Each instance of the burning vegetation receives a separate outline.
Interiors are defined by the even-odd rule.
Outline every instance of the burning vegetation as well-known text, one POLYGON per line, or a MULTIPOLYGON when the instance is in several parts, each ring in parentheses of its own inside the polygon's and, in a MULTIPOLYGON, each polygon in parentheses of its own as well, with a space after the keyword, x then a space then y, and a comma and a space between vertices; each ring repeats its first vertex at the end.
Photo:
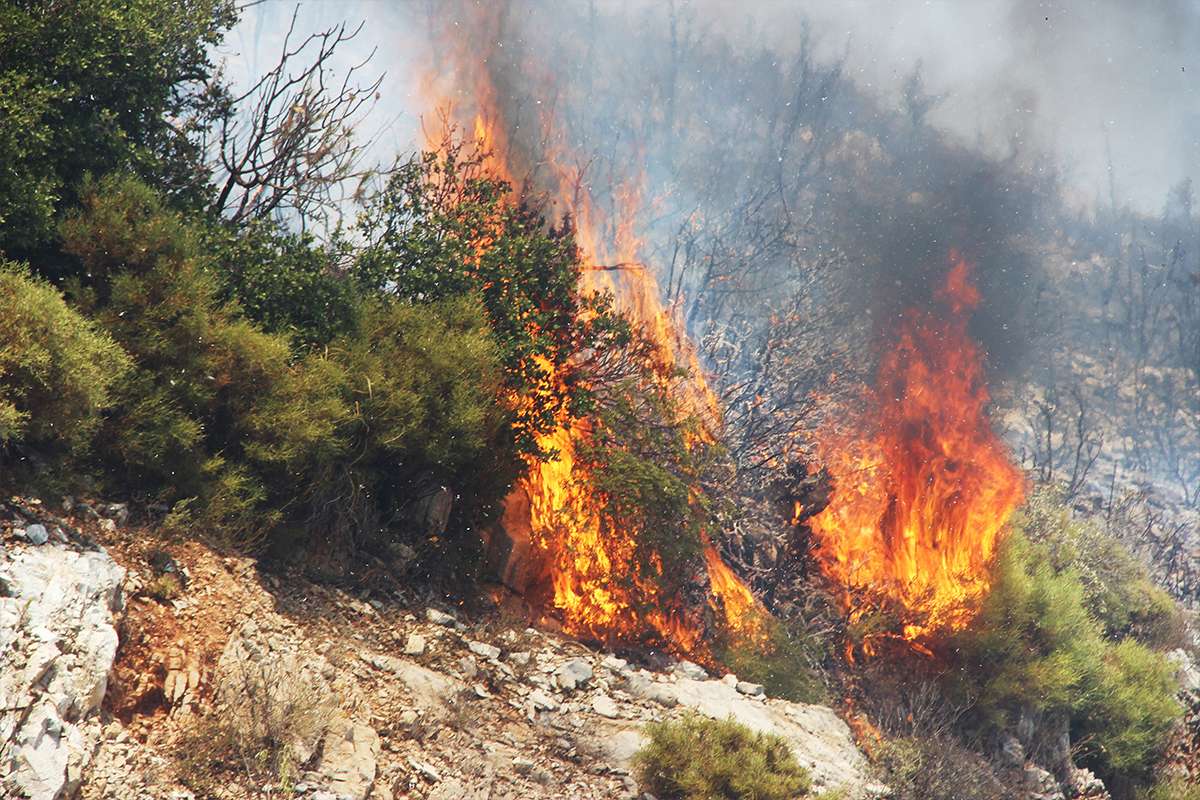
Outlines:
POLYGON ((906 310, 880 362, 876 383, 847 418, 818 431, 816 454, 834 486, 826 507, 807 521, 819 541, 817 556, 824 571, 843 587, 852 618, 877 599, 892 605, 904 623, 902 636, 914 641, 931 633, 958 631, 968 623, 989 588, 989 568, 1008 519, 1023 497, 1023 478, 990 425, 983 355, 968 333, 968 315, 981 299, 971 279, 971 265, 953 251, 950 270, 931 307, 906 310))
POLYGON ((0 294, 23 311, 0 321, 0 465, 8 489, 111 494, 171 536, 200 535, 273 564, 314 566, 391 603, 440 592, 472 615, 501 595, 527 618, 652 666, 668 652, 801 700, 842 699, 901 800, 1003 797, 993 788, 1041 758, 1051 781, 1080 782, 1075 757, 1130 798, 1152 778, 1177 711, 1166 653, 1190 641, 1177 604, 1155 582, 1194 602, 1200 582, 1193 541, 1200 469, 1200 228, 1189 183, 1175 188, 1161 219, 1113 207, 1082 217, 1065 204, 1054 171, 1029 152, 1000 159, 940 131, 930 120, 940 101, 914 72, 895 105, 859 87, 844 57, 825 57, 805 27, 780 46, 728 36, 691 3, 641 4, 636 21, 616 3, 428 2, 418 15, 426 57, 416 84, 425 139, 393 162, 372 166, 354 128, 390 81, 362 79, 367 62, 330 84, 335 54, 356 46, 354 29, 341 24, 306 39, 293 29, 277 64, 239 96, 209 58, 236 13, 225 0, 198 0, 165 40, 118 2, 99 0, 88 31, 124 20, 112 52, 44 57, 86 3, 0 13, 9 30, 21 31, 20 78, 0 85, 0 132, 0 195, 0 250, 0 294), (1164 475, 1184 513, 1154 494, 1164 475), (972 763, 969 791, 951 761, 972 763))

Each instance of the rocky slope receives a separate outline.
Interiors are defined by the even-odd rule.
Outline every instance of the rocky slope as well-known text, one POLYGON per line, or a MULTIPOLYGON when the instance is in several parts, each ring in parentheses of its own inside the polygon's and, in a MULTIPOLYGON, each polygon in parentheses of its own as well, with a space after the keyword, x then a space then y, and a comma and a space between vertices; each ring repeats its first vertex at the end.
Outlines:
POLYGON ((759 686, 710 675, 693 663, 665 663, 653 671, 492 613, 480 619, 387 596, 358 596, 296 576, 264 576, 249 559, 224 556, 194 542, 166 545, 145 532, 117 525, 123 511, 68 502, 69 513, 58 517, 33 504, 10 506, 10 519, 1 522, 0 640, 6 660, 0 670, 0 723, 9 794, 52 800, 80 793, 84 798, 307 797, 317 800, 383 798, 635 798, 641 794, 629 767, 646 723, 690 710, 784 735, 820 789, 844 789, 851 798, 879 793, 847 726, 831 708, 767 698, 759 686), (254 753, 233 750, 209 759, 208 748, 237 732, 260 728, 277 733, 290 757, 282 779, 261 768, 254 753))

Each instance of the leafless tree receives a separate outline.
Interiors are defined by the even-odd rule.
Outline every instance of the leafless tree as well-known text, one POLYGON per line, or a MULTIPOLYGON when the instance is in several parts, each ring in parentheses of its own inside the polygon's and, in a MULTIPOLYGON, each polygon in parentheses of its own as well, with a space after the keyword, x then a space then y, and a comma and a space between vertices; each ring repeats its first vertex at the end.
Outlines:
POLYGON ((1060 387, 1052 385, 1031 400, 1034 434, 1027 460, 1036 480, 1045 484, 1060 483, 1066 500, 1076 497, 1085 486, 1087 479, 1103 450, 1104 436, 1081 386, 1074 383, 1067 392, 1069 401, 1060 396, 1060 387))
POLYGON ((238 225, 265 218, 283 218, 305 228, 319 222, 329 223, 348 194, 357 194, 373 171, 362 163, 372 140, 357 137, 356 130, 376 103, 383 75, 367 82, 359 81, 375 51, 339 75, 333 66, 334 55, 357 37, 363 25, 350 29, 345 22, 296 41, 297 7, 289 26, 278 62, 242 94, 231 98, 221 120, 213 157, 218 192, 214 204, 216 212, 238 225))

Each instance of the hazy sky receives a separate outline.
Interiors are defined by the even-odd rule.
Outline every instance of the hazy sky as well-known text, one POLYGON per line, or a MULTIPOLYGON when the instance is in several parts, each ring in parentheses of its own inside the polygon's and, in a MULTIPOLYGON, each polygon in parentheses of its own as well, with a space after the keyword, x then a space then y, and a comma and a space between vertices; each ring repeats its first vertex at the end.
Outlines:
MULTIPOLYGON (((1187 175, 1200 181, 1200 0, 969 0, 905 0, 676 0, 676 7, 720 36, 765 38, 784 51, 794 45, 802 20, 809 20, 820 51, 826 58, 846 57, 848 72, 859 84, 887 100, 898 96, 898 88, 919 62, 929 91, 947 96, 933 114, 932 121, 969 141, 1004 154, 1015 140, 1024 150, 1048 149, 1066 173, 1068 191, 1076 202, 1108 201, 1110 152, 1118 200, 1148 211, 1160 210, 1168 187, 1187 175)), ((422 63, 424 14, 442 4, 435 0, 309 0, 301 4, 300 29, 310 31, 343 20, 367 22, 348 60, 378 48, 374 70, 387 72, 375 125, 382 133, 377 153, 382 157, 417 146, 421 100, 415 92, 416 65, 422 63)), ((244 77, 271 64, 295 4, 287 0, 270 0, 250 9, 223 49, 231 75, 244 77)), ((595 0, 600 11, 627 14, 631 24, 644 24, 645 10, 663 8, 669 0, 595 0)), ((560 0, 586 8, 589 0, 560 0)))

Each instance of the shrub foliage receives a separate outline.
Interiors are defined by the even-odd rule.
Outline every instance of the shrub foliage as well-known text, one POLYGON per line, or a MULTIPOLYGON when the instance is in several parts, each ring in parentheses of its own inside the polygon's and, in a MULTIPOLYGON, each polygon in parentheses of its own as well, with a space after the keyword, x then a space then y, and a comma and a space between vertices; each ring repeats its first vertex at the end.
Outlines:
POLYGON ((690 712, 681 718, 648 725, 646 731, 649 741, 635 756, 635 765, 643 786, 661 800, 792 800, 807 793, 810 787, 810 776, 796 761, 785 740, 777 736, 754 732, 733 720, 712 720, 690 712))
POLYGON ((123 380, 131 362, 125 352, 92 322, 69 308, 57 290, 16 265, 0 262, 0 354, 0 444, 8 452, 37 450, 44 455, 73 453, 87 445, 112 397, 114 388, 123 380))

